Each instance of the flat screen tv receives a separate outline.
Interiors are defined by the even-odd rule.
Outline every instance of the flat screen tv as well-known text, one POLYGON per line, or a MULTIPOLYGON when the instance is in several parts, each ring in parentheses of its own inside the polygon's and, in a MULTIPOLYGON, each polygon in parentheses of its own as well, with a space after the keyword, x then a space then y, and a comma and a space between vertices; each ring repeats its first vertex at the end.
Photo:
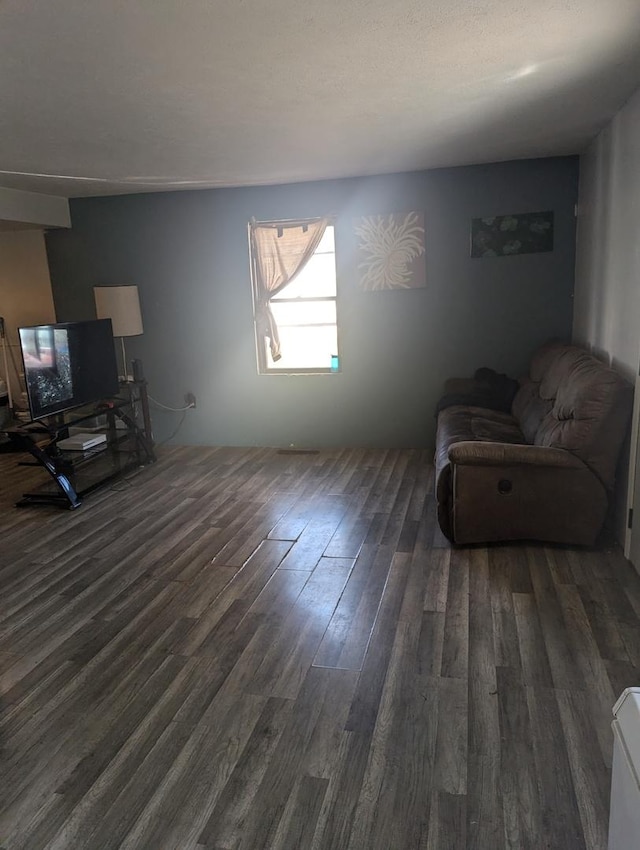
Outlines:
POLYGON ((116 395, 119 389, 118 374, 111 319, 95 320, 18 328, 24 366, 27 393, 32 419, 39 419, 116 395))

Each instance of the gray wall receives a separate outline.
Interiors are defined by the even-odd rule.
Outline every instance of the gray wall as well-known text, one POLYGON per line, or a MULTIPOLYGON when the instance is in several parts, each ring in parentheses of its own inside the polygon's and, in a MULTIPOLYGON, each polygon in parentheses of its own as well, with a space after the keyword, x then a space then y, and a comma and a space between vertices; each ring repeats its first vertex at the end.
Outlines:
MULTIPOLYGON (((49 233, 47 241, 54 295, 59 321, 93 317, 93 284, 136 284, 140 287, 145 333, 128 344, 128 353, 142 358, 154 397, 179 407, 186 391, 196 392, 198 409, 189 413, 175 443, 294 446, 432 446, 434 430, 433 409, 447 376, 471 374, 480 365, 517 375, 523 371, 533 348, 551 336, 568 338, 571 328, 578 162, 570 157, 296 185, 140 195, 72 201, 72 231, 49 233), (326 213, 337 214, 336 232, 342 373, 322 376, 258 376, 256 367, 247 245, 247 220, 307 217, 326 213), (364 294, 356 289, 352 229, 354 216, 414 209, 426 211, 427 289, 364 294), (488 259, 469 259, 469 234, 471 217, 548 209, 555 211, 555 250, 550 253, 488 259)), ((167 437, 176 423, 177 415, 154 412, 155 438, 167 437)))

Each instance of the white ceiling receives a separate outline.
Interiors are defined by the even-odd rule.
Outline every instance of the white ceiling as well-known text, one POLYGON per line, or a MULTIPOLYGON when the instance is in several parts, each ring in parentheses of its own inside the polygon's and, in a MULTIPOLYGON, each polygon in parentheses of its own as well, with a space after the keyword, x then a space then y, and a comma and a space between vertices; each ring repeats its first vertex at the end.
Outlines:
POLYGON ((315 0, 0 0, 0 186, 67 196, 92 195, 179 188, 280 183, 579 152, 640 84, 640 0, 315 0))

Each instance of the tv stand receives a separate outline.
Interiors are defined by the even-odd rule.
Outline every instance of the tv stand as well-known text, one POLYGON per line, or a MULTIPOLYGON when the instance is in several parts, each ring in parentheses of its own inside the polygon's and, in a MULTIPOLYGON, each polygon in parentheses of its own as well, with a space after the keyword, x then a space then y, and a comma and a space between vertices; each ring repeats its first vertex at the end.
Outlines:
POLYGON ((50 478, 32 492, 27 493, 16 503, 17 507, 47 504, 74 510, 81 505, 84 496, 131 470, 155 461, 148 409, 146 381, 126 382, 123 388, 123 397, 103 402, 81 411, 72 411, 63 418, 58 416, 47 423, 33 422, 9 429, 5 432, 17 450, 29 453, 34 460, 20 465, 41 466, 50 478), (70 451, 58 446, 59 442, 68 436, 70 427, 77 427, 94 420, 103 416, 107 422, 97 433, 104 434, 106 440, 87 450, 70 451), (136 422, 138 408, 141 408, 142 428, 136 422))

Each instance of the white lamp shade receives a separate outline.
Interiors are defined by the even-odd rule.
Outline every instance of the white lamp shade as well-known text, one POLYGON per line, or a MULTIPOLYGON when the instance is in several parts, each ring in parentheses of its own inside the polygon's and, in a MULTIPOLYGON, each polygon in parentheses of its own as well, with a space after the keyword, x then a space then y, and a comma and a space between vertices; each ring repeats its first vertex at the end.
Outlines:
POLYGON ((112 322, 114 337, 121 337, 135 336, 143 333, 143 327, 137 286, 132 285, 128 286, 94 286, 97 319, 110 318, 112 322))

